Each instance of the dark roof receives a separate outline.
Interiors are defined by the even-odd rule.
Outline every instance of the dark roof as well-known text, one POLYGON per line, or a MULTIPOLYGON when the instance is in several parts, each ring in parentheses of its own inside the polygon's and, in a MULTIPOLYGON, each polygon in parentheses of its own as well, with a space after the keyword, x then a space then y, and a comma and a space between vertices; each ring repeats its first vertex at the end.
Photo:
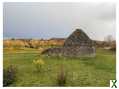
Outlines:
POLYGON ((80 29, 76 29, 66 40, 64 44, 64 46, 69 46, 82 45, 82 43, 85 44, 89 43, 87 44, 92 44, 92 40, 87 36, 85 32, 82 32, 84 31, 80 29))

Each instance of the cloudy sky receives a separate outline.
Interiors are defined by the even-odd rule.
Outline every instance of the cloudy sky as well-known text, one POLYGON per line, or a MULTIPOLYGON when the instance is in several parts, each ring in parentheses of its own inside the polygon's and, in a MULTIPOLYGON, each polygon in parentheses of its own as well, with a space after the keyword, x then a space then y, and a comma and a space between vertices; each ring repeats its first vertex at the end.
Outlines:
POLYGON ((3 11, 4 17, 3 25, 4 27, 4 38, 42 38, 46 39, 55 37, 56 38, 65 38, 71 34, 76 28, 80 28, 85 32, 86 32, 88 36, 94 40, 104 40, 104 36, 105 37, 108 35, 112 35, 114 39, 115 37, 116 24, 115 22, 116 18, 115 13, 116 15, 115 4, 113 3, 68 3, 32 3, 28 2, 24 3, 19 2, 15 3, 9 2, 11 3, 4 3, 4 13, 3 11))

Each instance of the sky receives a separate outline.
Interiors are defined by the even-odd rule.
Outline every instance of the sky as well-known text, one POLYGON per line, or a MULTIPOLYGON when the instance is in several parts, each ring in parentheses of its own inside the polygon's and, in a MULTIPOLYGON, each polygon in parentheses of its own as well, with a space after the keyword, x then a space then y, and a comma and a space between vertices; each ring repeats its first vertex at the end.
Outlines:
POLYGON ((26 38, 24 39, 30 38, 35 39, 39 39, 44 38, 42 39, 57 38, 67 38, 75 29, 79 28, 83 30, 91 39, 96 40, 104 40, 105 37, 109 35, 112 35, 115 40, 116 36, 116 8, 115 3, 95 3, 91 2, 69 3, 51 3, 31 2, 6 2, 5 4, 4 2, 3 13, 3 33, 4 39, 9 38, 26 38))

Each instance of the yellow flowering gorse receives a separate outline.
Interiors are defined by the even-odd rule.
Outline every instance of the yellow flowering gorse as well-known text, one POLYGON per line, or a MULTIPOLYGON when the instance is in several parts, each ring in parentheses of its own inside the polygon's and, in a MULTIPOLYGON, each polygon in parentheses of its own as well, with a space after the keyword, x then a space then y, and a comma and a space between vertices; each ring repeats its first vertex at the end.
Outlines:
POLYGON ((45 64, 43 60, 41 59, 36 59, 38 60, 33 60, 33 62, 36 66, 37 71, 41 71, 43 65, 45 64))
POLYGON ((37 59, 39 60, 33 60, 34 65, 35 64, 44 65, 44 61, 41 59, 37 59))

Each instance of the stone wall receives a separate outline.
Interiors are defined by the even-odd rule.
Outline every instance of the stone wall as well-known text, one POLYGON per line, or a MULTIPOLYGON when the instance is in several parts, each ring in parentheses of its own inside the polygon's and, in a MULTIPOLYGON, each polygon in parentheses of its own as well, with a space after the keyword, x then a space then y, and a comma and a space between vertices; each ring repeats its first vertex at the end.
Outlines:
POLYGON ((43 52, 41 53, 44 54, 45 54, 49 56, 67 56, 74 57, 72 56, 81 57, 87 56, 85 57, 89 56, 94 57, 95 55, 95 48, 93 47, 84 46, 78 47, 80 46, 75 47, 71 46, 73 47, 64 47, 54 48, 50 48, 46 50, 43 52))
POLYGON ((76 29, 65 41, 63 46, 59 48, 50 48, 44 51, 42 54, 50 55, 51 56, 55 55, 56 56, 61 56, 59 55, 66 56, 70 56, 81 57, 85 57, 89 56, 94 57, 95 55, 95 49, 93 43, 93 41, 80 29, 76 29))

